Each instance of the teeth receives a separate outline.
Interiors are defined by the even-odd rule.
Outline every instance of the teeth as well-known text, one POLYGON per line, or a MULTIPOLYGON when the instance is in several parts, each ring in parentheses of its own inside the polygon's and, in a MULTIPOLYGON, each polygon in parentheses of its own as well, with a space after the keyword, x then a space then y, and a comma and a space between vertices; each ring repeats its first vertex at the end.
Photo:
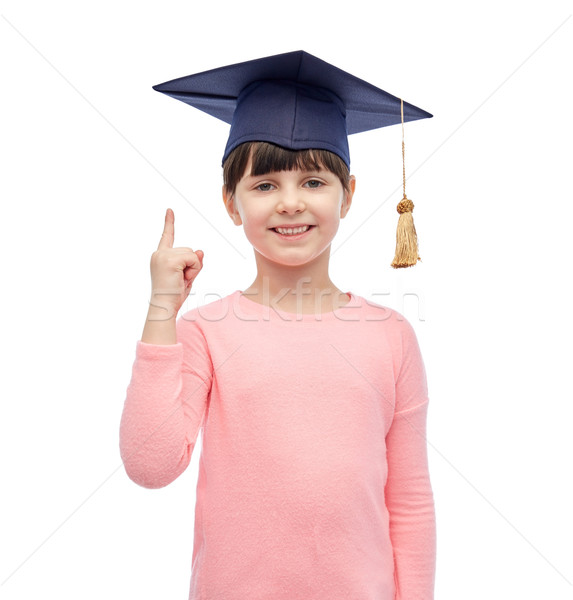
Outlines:
POLYGON ((276 229, 279 233, 287 235, 292 235, 305 232, 309 229, 308 225, 304 226, 295 228, 289 228, 277 227, 276 229))

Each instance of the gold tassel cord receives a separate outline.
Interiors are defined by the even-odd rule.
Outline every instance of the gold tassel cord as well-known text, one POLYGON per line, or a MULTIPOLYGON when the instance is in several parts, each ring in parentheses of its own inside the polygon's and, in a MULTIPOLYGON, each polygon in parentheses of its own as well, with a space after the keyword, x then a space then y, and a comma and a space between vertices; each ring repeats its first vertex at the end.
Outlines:
POLYGON ((403 101, 401 98, 402 143, 403 179, 403 199, 398 203, 397 210, 400 215, 397 227, 395 256, 391 266, 394 268, 401 268, 413 266, 421 259, 418 254, 418 246, 416 230, 414 224, 412 212, 414 208, 414 203, 406 197, 405 154, 403 101))

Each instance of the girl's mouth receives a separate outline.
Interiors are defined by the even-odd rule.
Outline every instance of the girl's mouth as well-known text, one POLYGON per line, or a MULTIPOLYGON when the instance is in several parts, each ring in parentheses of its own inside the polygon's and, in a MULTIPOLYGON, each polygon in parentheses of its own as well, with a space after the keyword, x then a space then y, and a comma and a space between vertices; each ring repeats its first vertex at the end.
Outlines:
POLYGON ((306 226, 292 227, 277 227, 272 229, 276 234, 285 239, 300 239, 316 226, 310 225, 304 225, 306 226))

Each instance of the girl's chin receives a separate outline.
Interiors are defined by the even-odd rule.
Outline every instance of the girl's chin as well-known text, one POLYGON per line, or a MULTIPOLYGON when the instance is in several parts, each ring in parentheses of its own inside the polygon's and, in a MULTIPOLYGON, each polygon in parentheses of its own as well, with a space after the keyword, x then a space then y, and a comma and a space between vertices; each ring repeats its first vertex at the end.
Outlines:
POLYGON ((257 260, 263 262, 270 263, 276 266, 283 266, 287 268, 304 267, 309 267, 315 264, 320 257, 322 253, 311 256, 308 255, 304 256, 297 256, 293 254, 290 256, 279 256, 271 254, 265 254, 255 249, 255 252, 257 256, 257 260))

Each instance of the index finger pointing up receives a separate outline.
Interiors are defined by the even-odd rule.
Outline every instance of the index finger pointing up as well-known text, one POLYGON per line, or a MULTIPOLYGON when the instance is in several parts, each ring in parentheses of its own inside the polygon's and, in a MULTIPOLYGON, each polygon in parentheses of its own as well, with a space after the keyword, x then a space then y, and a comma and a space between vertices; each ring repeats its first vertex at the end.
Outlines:
POLYGON ((158 245, 158 250, 164 248, 172 248, 174 241, 174 214, 172 209, 168 208, 166 212, 165 219, 164 229, 160 241, 158 245))

